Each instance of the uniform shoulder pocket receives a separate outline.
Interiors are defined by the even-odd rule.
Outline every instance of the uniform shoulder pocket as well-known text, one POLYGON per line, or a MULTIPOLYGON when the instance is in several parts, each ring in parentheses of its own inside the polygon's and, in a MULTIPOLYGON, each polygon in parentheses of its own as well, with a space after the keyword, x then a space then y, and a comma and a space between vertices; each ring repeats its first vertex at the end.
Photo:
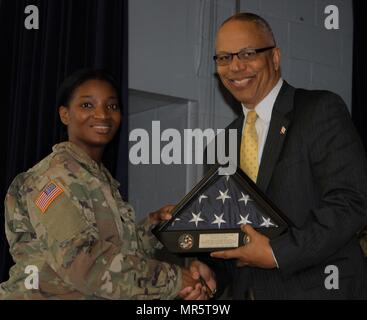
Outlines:
POLYGON ((32 204, 35 211, 35 214, 40 223, 44 226, 49 236, 50 236, 61 242, 72 238, 88 228, 89 224, 84 216, 82 208, 77 206, 71 198, 70 194, 66 189, 59 181, 54 180, 48 182, 33 198, 32 204))

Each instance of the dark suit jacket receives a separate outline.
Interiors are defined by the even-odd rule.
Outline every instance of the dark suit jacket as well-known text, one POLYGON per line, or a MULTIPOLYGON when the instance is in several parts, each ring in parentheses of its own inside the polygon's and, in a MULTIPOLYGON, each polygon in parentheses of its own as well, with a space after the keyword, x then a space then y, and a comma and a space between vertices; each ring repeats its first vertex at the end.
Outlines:
MULTIPOLYGON (((340 97, 330 92, 296 89, 284 82, 273 109, 269 130, 260 165, 257 184, 265 193, 285 214, 294 223, 288 232, 270 242, 272 248, 280 269, 265 269, 248 267, 236 268, 233 262, 210 264, 217 272, 219 284, 225 284, 227 279, 233 279, 233 299, 243 299, 247 297, 249 288, 253 291, 255 299, 340 299, 367 297, 367 265, 359 245, 356 235, 367 223, 367 163, 364 149, 351 121, 349 114, 344 103, 340 97), (339 289, 326 289, 325 280, 329 275, 324 272, 327 265, 336 265, 339 271, 339 289), (285 134, 280 133, 282 127, 286 128, 285 134)), ((242 116, 229 125, 226 130, 233 128, 238 129, 238 151, 240 146, 244 116, 242 116)))

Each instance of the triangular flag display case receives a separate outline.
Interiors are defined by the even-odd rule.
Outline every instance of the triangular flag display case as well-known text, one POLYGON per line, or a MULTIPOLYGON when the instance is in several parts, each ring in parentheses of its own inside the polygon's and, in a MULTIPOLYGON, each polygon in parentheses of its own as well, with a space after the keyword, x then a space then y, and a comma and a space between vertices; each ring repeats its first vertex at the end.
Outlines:
POLYGON ((203 178, 177 205, 173 210, 171 220, 162 222, 153 229, 153 233, 168 250, 174 253, 185 253, 208 252, 222 249, 233 248, 246 244, 247 238, 240 228, 241 224, 249 224, 259 232, 270 238, 277 237, 286 231, 290 223, 286 216, 277 208, 241 169, 237 168, 235 173, 230 175, 219 175, 221 166, 215 165, 203 178))

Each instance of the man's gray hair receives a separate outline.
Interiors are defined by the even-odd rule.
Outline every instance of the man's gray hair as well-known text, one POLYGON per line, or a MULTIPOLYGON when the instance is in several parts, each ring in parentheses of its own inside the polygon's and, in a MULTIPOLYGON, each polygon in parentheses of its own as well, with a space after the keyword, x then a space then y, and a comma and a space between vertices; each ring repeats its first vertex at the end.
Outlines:
POLYGON ((225 20, 222 24, 221 27, 227 23, 231 21, 236 21, 251 22, 255 23, 258 27, 262 29, 266 35, 268 35, 273 42, 273 45, 277 46, 276 45, 275 37, 274 36, 271 28, 268 22, 263 18, 253 13, 243 12, 234 15, 225 20))

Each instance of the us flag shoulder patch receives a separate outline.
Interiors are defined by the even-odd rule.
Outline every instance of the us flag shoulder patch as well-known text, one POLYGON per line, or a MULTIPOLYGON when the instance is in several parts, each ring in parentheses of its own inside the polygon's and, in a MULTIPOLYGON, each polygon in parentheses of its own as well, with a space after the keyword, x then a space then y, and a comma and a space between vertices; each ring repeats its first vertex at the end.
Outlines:
POLYGON ((40 209, 42 213, 45 213, 47 209, 50 205, 58 196, 64 192, 64 190, 58 185, 54 182, 50 182, 43 190, 39 195, 36 201, 35 202, 36 206, 40 209))

